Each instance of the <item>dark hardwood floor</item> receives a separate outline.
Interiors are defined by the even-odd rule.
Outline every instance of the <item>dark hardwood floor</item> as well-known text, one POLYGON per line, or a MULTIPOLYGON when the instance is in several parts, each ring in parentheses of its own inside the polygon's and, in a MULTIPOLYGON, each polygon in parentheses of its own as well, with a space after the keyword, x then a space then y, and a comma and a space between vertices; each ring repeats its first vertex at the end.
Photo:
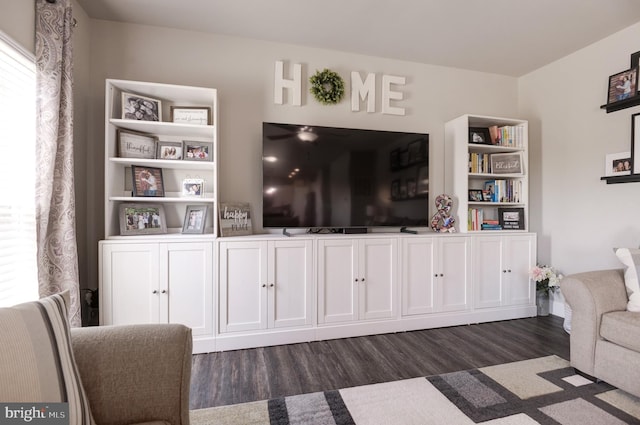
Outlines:
POLYGON ((562 328, 563 318, 548 316, 480 324, 333 340, 193 355, 190 408, 196 409, 348 387, 451 372, 528 359, 554 354, 569 360, 569 336, 562 328))

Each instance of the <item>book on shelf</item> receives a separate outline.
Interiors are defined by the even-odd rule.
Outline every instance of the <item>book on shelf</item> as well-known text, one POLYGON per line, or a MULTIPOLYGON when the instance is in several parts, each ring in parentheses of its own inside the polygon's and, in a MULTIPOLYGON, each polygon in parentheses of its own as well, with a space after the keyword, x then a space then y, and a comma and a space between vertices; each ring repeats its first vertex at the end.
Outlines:
POLYGON ((494 179, 492 180, 485 181, 484 185, 484 189, 489 195, 490 202, 500 202, 517 203, 521 202, 522 188, 522 180, 514 180, 494 179))
POLYGON ((469 155, 469 173, 489 173, 490 163, 490 155, 485 153, 483 154, 471 152, 469 155))
POLYGON ((492 144, 500 146, 513 147, 520 148, 524 147, 524 126, 490 126, 489 131, 492 144))

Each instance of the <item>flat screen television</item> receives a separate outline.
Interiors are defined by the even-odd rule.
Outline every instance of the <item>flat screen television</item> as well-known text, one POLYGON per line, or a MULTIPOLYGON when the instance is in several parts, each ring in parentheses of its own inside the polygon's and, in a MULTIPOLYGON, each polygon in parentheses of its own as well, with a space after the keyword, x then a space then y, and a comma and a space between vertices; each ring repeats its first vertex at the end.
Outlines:
POLYGON ((428 226, 429 156, 429 138, 427 134, 263 122, 263 228, 351 229, 388 226, 403 227, 428 226))

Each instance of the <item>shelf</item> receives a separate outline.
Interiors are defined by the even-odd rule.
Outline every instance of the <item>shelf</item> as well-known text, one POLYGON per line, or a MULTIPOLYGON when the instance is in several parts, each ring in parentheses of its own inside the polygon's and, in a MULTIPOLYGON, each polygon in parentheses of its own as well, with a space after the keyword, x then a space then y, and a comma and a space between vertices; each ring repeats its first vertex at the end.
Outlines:
POLYGON ((630 174, 632 175, 616 176, 605 176, 600 178, 601 180, 606 181, 607 184, 614 184, 625 183, 640 182, 640 174, 630 174))
POLYGON ((640 105, 640 95, 636 95, 628 99, 621 100, 616 102, 608 103, 600 106, 601 109, 605 109, 607 113, 613 112, 624 109, 640 105))
POLYGON ((481 144, 468 143, 468 148, 470 152, 479 153, 496 153, 523 152, 526 150, 522 147, 510 146, 495 145, 481 144))
POLYGON ((497 207, 504 206, 525 206, 525 204, 521 202, 493 202, 473 201, 468 201, 468 205, 471 206, 479 206, 490 207, 499 206, 497 207))
POLYGON ((178 160, 165 160, 153 159, 131 158, 110 157, 109 161, 113 163, 125 165, 132 165, 172 169, 197 170, 209 171, 212 169, 213 161, 200 161, 178 160))
POLYGON ((211 197, 143 197, 121 196, 110 196, 109 201, 133 202, 156 203, 211 203, 215 202, 215 198, 211 197))
POLYGON ((210 139, 215 127, 211 125, 197 125, 166 122, 142 121, 112 118, 108 122, 119 128, 141 132, 162 135, 194 137, 205 137, 210 139))
POLYGON ((468 173, 468 177, 474 179, 496 179, 517 178, 525 178, 525 174, 497 174, 477 173, 468 173))

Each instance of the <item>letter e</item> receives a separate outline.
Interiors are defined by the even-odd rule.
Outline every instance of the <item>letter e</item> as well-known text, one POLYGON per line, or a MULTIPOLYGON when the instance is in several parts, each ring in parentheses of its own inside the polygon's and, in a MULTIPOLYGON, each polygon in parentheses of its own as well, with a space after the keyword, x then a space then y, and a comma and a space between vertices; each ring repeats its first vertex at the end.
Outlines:
POLYGON ((403 100, 403 93, 398 91, 391 91, 391 84, 401 85, 405 85, 405 77, 387 75, 383 75, 382 82, 382 114, 405 115, 405 108, 399 107, 392 107, 390 103, 391 100, 403 100))

